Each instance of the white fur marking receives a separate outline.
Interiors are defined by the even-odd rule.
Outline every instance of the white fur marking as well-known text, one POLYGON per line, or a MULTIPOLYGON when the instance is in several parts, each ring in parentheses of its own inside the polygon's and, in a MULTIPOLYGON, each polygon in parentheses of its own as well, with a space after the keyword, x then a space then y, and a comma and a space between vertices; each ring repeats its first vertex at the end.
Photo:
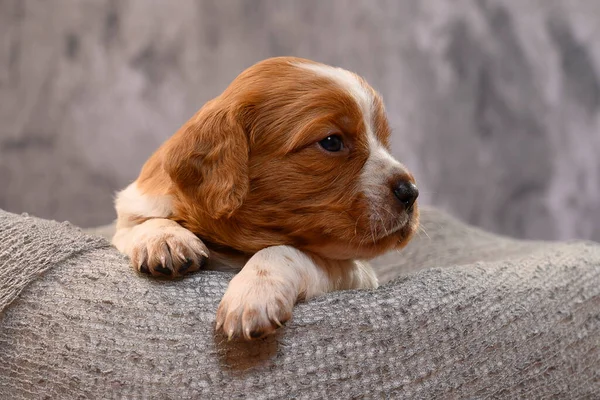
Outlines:
POLYGON ((228 337, 243 336, 250 340, 253 332, 269 333, 291 316, 293 305, 300 299, 309 299, 334 290, 365 288, 375 288, 379 285, 373 270, 367 265, 353 261, 340 261, 309 257, 306 253, 289 246, 274 246, 263 249, 250 258, 244 267, 231 281, 218 309, 216 325, 218 329, 222 328, 228 337))
POLYGON ((208 251, 205 245, 191 232, 174 221, 166 219, 172 212, 171 199, 167 196, 146 195, 139 192, 136 181, 117 194, 115 203, 118 216, 117 227, 112 243, 119 251, 129 256, 134 267, 138 270, 143 262, 148 266, 148 261, 154 259, 170 259, 171 265, 176 266, 183 264, 189 259, 195 260, 195 267, 199 268, 200 261, 199 257, 208 257, 208 251), (170 249, 165 252, 165 244, 170 249))
POLYGON ((396 167, 402 167, 400 163, 388 152, 378 139, 374 131, 372 122, 374 101, 373 94, 358 78, 355 74, 343 69, 320 64, 304 64, 298 64, 299 67, 312 71, 337 83, 353 97, 361 110, 366 131, 369 148, 369 158, 363 170, 363 179, 372 182, 383 169, 390 169, 396 167))
POLYGON ((137 225, 133 222, 128 217, 157 218, 164 218, 169 216, 172 212, 172 204, 169 196, 146 195, 141 193, 137 186, 137 182, 133 182, 126 188, 118 193, 115 200, 115 206, 118 217, 117 229, 124 227, 137 225))
POLYGON ((381 218, 377 211, 388 196, 390 188, 386 184, 388 177, 393 174, 404 170, 402 164, 397 161, 381 143, 374 131, 373 124, 373 112, 374 102, 373 93, 360 81, 356 75, 343 69, 320 64, 298 64, 299 67, 312 71, 337 83, 353 97, 362 113, 365 127, 369 150, 369 156, 362 170, 360 179, 362 190, 370 203, 372 224, 378 224, 381 218))
POLYGON ((337 83, 351 95, 354 99, 362 112, 365 126, 368 134, 373 134, 372 129, 372 119, 374 99, 372 94, 369 89, 365 87, 356 75, 344 69, 321 64, 314 64, 302 63, 297 65, 302 68, 312 71, 319 75, 327 78, 337 83))

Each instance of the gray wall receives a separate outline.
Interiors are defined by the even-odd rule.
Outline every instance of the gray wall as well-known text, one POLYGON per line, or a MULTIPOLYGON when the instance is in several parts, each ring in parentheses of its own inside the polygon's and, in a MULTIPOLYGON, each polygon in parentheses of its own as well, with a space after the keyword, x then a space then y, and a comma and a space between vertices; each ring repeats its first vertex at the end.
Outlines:
POLYGON ((135 178, 146 157, 206 101, 219 93, 241 70, 259 60, 274 55, 297 55, 340 66, 360 73, 383 94, 394 130, 393 153, 413 170, 420 183, 423 202, 441 207, 462 219, 499 233, 528 238, 600 238, 600 1, 507 0, 489 1, 461 0, 346 0, 260 1, 210 0, 202 1, 138 0, 50 1, 0 0, 0 208, 73 222, 87 227, 113 219, 112 194, 135 178))

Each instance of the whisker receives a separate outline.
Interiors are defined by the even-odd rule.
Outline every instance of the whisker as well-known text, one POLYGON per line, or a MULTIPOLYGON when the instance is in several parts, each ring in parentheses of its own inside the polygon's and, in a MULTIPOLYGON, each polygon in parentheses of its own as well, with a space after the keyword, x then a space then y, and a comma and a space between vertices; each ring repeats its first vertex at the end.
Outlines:
POLYGON ((375 235, 373 230, 373 226, 371 222, 369 225, 370 226, 370 230, 373 242, 374 243, 376 242, 375 235))
POLYGON ((357 219, 354 226, 354 234, 353 239, 357 236, 358 232, 357 231, 357 227, 359 220, 359 218, 357 218, 357 219))
POLYGON ((382 206, 379 206, 379 210, 381 210, 385 211, 393 218, 397 217, 390 211, 386 208, 382 206))
POLYGON ((383 229, 387 237, 389 234, 389 233, 385 225, 385 222, 381 216, 376 210, 375 212, 376 214, 380 221, 381 221, 383 229))
MULTIPOLYGON (((354 226, 354 234, 351 240, 352 241, 356 238, 358 234, 357 227, 359 221, 362 216, 361 214, 356 220, 354 226)), ((348 211, 344 211, 350 218, 351 220, 352 218, 352 217, 348 211)))
MULTIPOLYGON (((359 221, 361 218, 365 218, 367 217, 366 212, 363 212, 357 219, 355 225, 355 235, 356 237, 358 233, 357 230, 357 225, 359 221)), ((359 240, 358 247, 361 247, 363 244, 368 238, 368 233, 365 233, 361 239, 359 240)))
POLYGON ((431 238, 424 227, 421 225, 419 225, 419 229, 418 233, 422 232, 421 231, 426 235, 429 240, 431 240, 431 238))

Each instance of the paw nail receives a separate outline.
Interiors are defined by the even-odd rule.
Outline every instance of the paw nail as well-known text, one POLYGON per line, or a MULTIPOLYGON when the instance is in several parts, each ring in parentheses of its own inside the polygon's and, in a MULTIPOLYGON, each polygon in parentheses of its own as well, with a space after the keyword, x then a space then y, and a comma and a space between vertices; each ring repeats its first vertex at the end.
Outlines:
POLYGON ((187 271, 193 264, 193 260, 188 258, 186 258, 185 261, 185 263, 180 266, 179 271, 183 273, 187 271))
POLYGON ((207 256, 201 256, 199 262, 199 264, 200 268, 204 267, 206 264, 208 260, 207 256))
POLYGON ((273 322, 279 327, 283 327, 285 325, 278 320, 280 319, 275 318, 273 318, 273 322))
POLYGON ((139 266, 139 270, 141 273, 149 275, 150 273, 150 271, 146 262, 141 262, 143 263, 139 266))
POLYGON ((250 338, 255 339, 257 339, 263 336, 263 333, 260 331, 254 331, 250 332, 250 338))
POLYGON ((161 274, 169 276, 172 275, 172 271, 169 269, 162 266, 158 266, 154 268, 155 271, 161 274))

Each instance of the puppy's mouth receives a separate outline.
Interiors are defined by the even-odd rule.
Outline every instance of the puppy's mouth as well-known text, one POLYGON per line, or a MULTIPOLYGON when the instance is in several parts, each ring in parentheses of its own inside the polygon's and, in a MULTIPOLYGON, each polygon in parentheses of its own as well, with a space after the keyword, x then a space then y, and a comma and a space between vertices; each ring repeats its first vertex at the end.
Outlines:
POLYGON ((385 219, 379 214, 376 213, 370 217, 368 237, 370 235, 371 242, 376 243, 389 237, 399 237, 401 238, 411 231, 416 228, 415 224, 418 223, 418 211, 416 207, 408 212, 403 212, 397 215, 390 215, 385 219))
POLYGON ((378 256, 390 250, 403 248, 409 241, 417 230, 419 215, 417 208, 413 213, 403 213, 394 219, 386 220, 382 220, 377 218, 371 221, 370 229, 368 228, 362 232, 358 232, 351 240, 346 242, 334 241, 316 246, 310 246, 309 250, 314 251, 326 257, 336 259, 370 259, 378 256))
POLYGON ((372 230, 375 232, 373 241, 375 242, 381 239, 391 236, 397 236, 410 222, 410 216, 405 215, 397 219, 389 221, 378 221, 376 220, 372 221, 372 230))
POLYGON ((371 257, 379 255, 393 249, 399 249, 404 247, 410 240, 417 229, 418 225, 418 213, 415 215, 404 215, 400 218, 394 221, 390 221, 388 225, 381 224, 373 229, 370 239, 363 242, 357 246, 357 251, 365 254, 366 257, 371 257))

